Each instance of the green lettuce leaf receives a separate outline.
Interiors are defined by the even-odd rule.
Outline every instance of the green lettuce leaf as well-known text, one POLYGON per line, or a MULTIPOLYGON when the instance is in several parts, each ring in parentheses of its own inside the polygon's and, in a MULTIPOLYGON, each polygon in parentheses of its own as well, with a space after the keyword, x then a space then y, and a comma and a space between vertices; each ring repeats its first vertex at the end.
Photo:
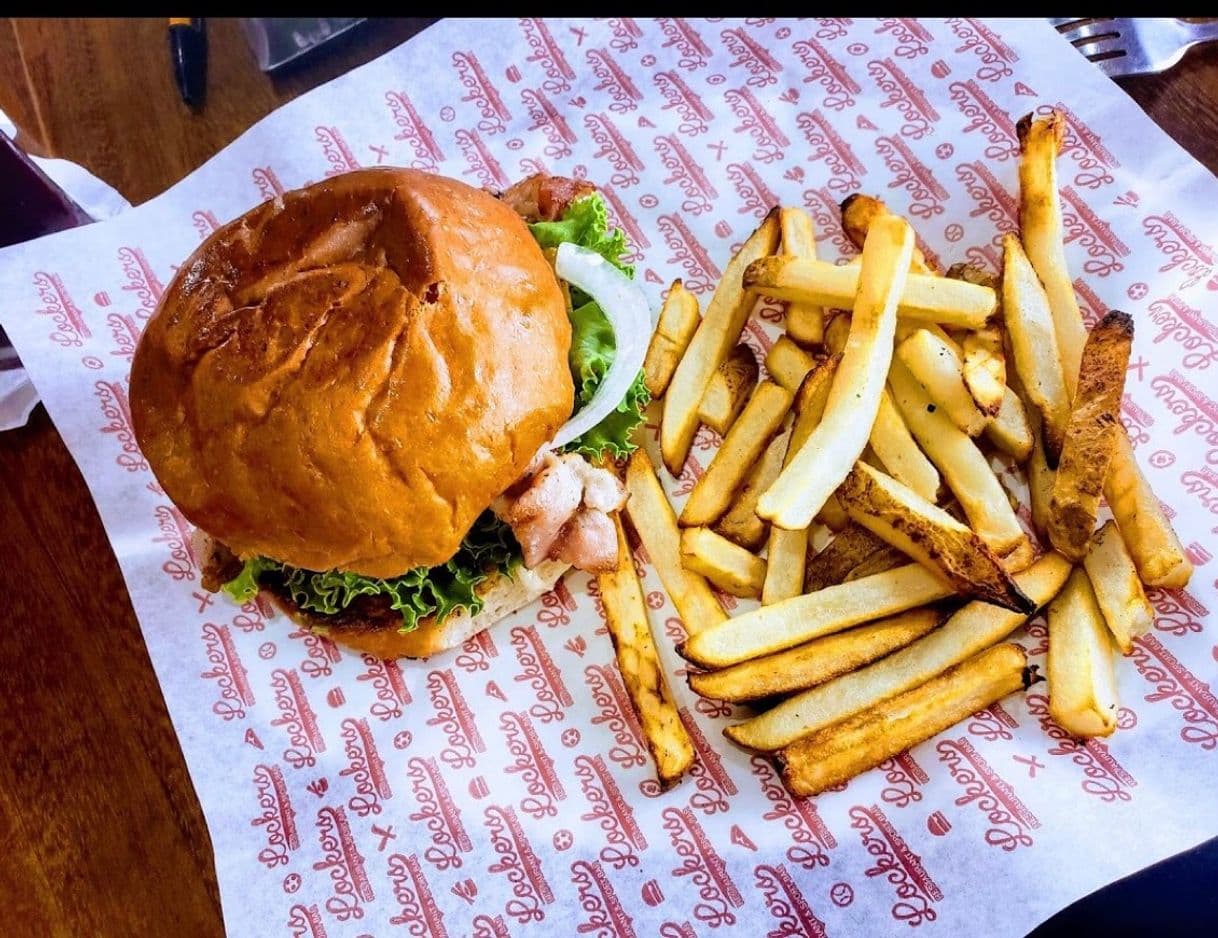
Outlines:
POLYGON ((609 227, 609 217, 607 205, 600 193, 593 193, 570 202, 561 219, 555 221, 532 223, 529 227, 534 237, 543 248, 553 248, 564 242, 570 242, 595 251, 628 275, 633 277, 633 267, 622 262, 621 258, 629 250, 624 233, 621 229, 609 227))
MULTIPOLYGON (((607 373, 616 353, 616 344, 611 324, 597 303, 581 291, 572 288, 572 335, 569 362, 576 389, 576 411, 589 402, 607 373)), ((628 275, 633 277, 633 268, 621 261, 630 248, 621 229, 610 228, 608 209, 601 195, 595 193, 573 201, 559 221, 532 223, 530 230, 543 248, 555 247, 562 242, 571 242, 597 252, 628 275)), ((633 441, 633 431, 643 420, 643 412, 650 399, 640 371, 623 401, 598 425, 564 447, 566 451, 579 453, 594 461, 609 457, 620 458, 627 456, 638 447, 633 441)))
POLYGON ((445 564, 430 568, 417 568, 395 578, 379 579, 348 572, 332 571, 318 572, 293 567, 262 557, 247 559, 240 574, 221 588, 235 599, 243 602, 253 597, 262 584, 273 578, 283 585, 300 608, 316 613, 334 614, 344 609, 360 596, 384 595, 390 598, 390 606, 403 615, 402 632, 416 629, 420 619, 433 615, 441 622, 457 609, 464 609, 475 615, 484 607, 476 588, 494 572, 510 575, 521 560, 520 549, 509 528, 488 511, 477 520, 454 557, 445 564))

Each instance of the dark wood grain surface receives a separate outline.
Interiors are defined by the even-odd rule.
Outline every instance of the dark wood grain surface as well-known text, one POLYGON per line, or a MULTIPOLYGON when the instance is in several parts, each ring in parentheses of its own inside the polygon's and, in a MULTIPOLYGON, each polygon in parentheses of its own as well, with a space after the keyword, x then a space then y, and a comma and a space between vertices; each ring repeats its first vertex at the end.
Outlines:
MULTIPOLYGON (((81 476, 41 406, 24 429, 0 434, 0 793, 0 894, 6 901, 1 931, 7 935, 215 936, 223 932, 210 840, 115 560, 81 476)), ((279 104, 398 45, 424 25, 419 19, 369 23, 278 80, 260 74, 236 21, 209 20, 210 65, 206 108, 194 116, 181 104, 169 73, 164 20, 0 21, 0 106, 19 124, 27 149, 80 162, 138 204, 174 184, 279 104)), ((1165 129, 1208 168, 1218 173, 1218 54, 1201 50, 1168 75, 1126 80, 1121 84, 1165 129)))

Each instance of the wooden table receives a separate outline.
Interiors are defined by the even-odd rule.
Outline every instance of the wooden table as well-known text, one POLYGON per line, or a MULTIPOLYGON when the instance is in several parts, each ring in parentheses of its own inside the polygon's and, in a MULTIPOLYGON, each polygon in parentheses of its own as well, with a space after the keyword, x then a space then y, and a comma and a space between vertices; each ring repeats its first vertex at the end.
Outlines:
MULTIPOLYGON (((0 434, 0 684, 0 895, 6 896, 5 935, 213 936, 223 932, 209 836, 120 574, 83 480, 41 406, 24 429, 0 434)), ((208 100, 203 113, 192 116, 179 101, 169 74, 164 20, 0 21, 0 105, 25 132, 27 149, 80 162, 138 204, 162 191, 194 169, 258 119, 293 97, 386 51, 423 27, 420 20, 385 21, 366 26, 282 79, 272 81, 258 71, 236 21, 209 21, 210 58, 208 100)), ((1218 172, 1218 54, 1193 54, 1170 76, 1127 80, 1123 85, 1160 124, 1212 171, 1218 172)))

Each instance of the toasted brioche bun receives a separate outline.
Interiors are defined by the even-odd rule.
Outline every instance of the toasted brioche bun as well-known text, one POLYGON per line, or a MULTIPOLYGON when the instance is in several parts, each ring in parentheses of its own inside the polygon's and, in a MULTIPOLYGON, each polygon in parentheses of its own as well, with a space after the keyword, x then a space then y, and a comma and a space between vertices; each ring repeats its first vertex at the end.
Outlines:
MULTIPOLYGON (((495 198, 460 182, 412 170, 370 169, 342 175, 265 203, 214 233, 179 269, 145 330, 133 359, 130 396, 135 435, 159 482, 188 519, 243 557, 262 555, 305 569, 350 571, 373 577, 391 577, 450 560, 476 517, 523 472, 536 452, 571 415, 574 389, 567 362, 571 334, 562 293, 551 268, 520 217, 495 198)), ((389 655, 426 653, 422 640, 392 633, 384 639, 356 639, 389 655)), ((454 616, 433 641, 439 647, 478 626, 454 616)))
POLYGON ((510 614, 519 610, 550 590, 570 565, 559 561, 545 561, 531 569, 519 567, 511 577, 497 573, 480 584, 478 591, 484 602, 483 610, 474 616, 463 610, 451 614, 440 624, 432 616, 420 621, 417 628, 409 632, 400 632, 401 614, 393 613, 384 618, 354 620, 349 617, 341 626, 335 626, 330 617, 313 614, 296 606, 287 597, 269 590, 272 601, 294 621, 316 633, 352 649, 381 658, 424 658, 458 646, 510 614))

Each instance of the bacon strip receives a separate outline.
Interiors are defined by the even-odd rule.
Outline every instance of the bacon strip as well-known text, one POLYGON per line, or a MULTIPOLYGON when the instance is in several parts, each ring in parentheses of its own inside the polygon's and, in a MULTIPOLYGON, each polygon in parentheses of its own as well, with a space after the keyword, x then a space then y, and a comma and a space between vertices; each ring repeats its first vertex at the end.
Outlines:
POLYGON ((526 567, 533 567, 547 559, 561 560, 587 572, 607 572, 617 566, 617 538, 609 513, 621 509, 627 495, 621 481, 610 471, 592 466, 578 454, 556 455, 548 452, 539 465, 494 506, 498 516, 510 526, 522 548, 526 567))
POLYGON ((596 187, 587 181, 537 173, 518 182, 502 192, 499 197, 527 222, 550 221, 560 219, 569 204, 576 199, 596 191, 596 187))

